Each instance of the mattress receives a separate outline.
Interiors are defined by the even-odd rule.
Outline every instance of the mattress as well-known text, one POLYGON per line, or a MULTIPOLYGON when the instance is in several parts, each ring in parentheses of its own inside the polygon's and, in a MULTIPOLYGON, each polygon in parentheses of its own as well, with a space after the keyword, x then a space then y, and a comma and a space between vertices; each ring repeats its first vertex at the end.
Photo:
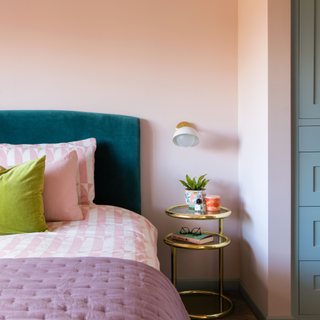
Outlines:
POLYGON ((0 237, 0 258, 32 258, 39 257, 43 258, 58 257, 111 257, 132 260, 141 262, 159 270, 159 261, 157 257, 157 229, 144 217, 129 210, 113 206, 99 205, 82 205, 81 209, 84 215, 85 219, 80 221, 71 221, 51 222, 47 223, 50 232, 8 235, 0 237))

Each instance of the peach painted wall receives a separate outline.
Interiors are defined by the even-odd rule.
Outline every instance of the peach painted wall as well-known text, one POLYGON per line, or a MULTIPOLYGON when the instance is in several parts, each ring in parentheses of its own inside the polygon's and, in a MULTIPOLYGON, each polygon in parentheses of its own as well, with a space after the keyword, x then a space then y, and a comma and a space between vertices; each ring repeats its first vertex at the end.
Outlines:
POLYGON ((240 0, 239 5, 239 116, 239 185, 241 201, 241 223, 242 235, 240 260, 241 280, 249 293, 267 316, 290 316, 291 280, 291 215, 290 164, 291 160, 290 139, 290 0, 240 0))
MULTIPOLYGON (((159 230, 158 252, 162 271, 170 276, 170 248, 161 241, 166 234, 177 230, 182 226, 200 226, 209 231, 217 231, 217 222, 200 223, 171 219, 165 215, 164 210, 168 206, 183 203, 183 188, 179 181, 188 173, 193 176, 207 173, 210 180, 207 190, 208 194, 220 194, 223 205, 231 208, 234 214, 225 221, 225 234, 232 238, 232 243, 225 251, 225 278, 239 278, 239 237, 240 231, 238 211, 239 204, 238 183, 237 36, 237 0, 164 0, 160 1, 138 0, 98 0, 94 1, 82 0, 18 0, 12 1, 0 0, 0 109, 54 109, 88 111, 129 115, 141 118, 142 164, 142 212, 159 230), (177 148, 171 141, 175 126, 183 120, 193 123, 200 133, 201 143, 197 148, 177 148)), ((180 250, 178 254, 178 278, 183 279, 206 279, 217 278, 217 252, 199 252, 180 250)))

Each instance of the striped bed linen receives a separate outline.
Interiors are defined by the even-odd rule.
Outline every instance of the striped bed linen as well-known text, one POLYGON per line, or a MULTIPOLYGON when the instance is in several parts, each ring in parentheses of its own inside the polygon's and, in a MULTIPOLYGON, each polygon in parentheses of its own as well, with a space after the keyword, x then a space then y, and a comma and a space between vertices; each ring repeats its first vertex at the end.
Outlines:
POLYGON ((85 219, 81 221, 47 222, 49 232, 8 235, 0 237, 0 258, 57 257, 112 257, 139 261, 160 270, 159 261, 157 257, 157 230, 146 218, 131 211, 118 207, 102 205, 80 205, 81 209, 84 215, 85 219))

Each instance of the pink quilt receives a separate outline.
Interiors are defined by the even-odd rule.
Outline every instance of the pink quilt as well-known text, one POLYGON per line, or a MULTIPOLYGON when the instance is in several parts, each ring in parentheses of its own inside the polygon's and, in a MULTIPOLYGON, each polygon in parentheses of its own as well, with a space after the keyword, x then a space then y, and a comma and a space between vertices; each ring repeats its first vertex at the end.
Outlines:
POLYGON ((134 261, 112 258, 85 257, 83 258, 38 258, 0 259, 0 319, 30 319, 63 320, 67 319, 88 320, 143 320, 186 320, 190 319, 176 290, 169 280, 159 271, 145 264, 134 261))

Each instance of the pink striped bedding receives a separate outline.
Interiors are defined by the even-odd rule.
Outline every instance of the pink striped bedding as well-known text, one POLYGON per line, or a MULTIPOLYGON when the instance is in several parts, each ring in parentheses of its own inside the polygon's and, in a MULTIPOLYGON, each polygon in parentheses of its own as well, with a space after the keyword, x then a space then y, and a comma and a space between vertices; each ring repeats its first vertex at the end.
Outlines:
POLYGON ((81 208, 85 219, 81 221, 73 221, 53 222, 47 223, 50 232, 40 233, 34 233, 10 235, 0 237, 0 258, 68 257, 111 257, 132 260, 144 263, 159 270, 159 261, 157 257, 157 230, 146 218, 131 211, 118 207, 102 205, 82 205, 81 208))

